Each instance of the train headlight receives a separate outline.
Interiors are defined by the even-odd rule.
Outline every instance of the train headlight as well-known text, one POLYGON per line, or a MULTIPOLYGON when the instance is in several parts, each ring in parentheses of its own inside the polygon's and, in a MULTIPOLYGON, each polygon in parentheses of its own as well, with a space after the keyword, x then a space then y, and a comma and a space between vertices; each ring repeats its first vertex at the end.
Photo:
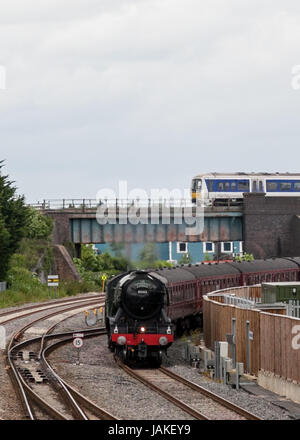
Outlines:
POLYGON ((140 332, 143 333, 145 333, 146 329, 144 326, 141 326, 140 328, 140 332))
POLYGON ((114 329, 114 334, 118 334, 118 329, 117 324, 114 329))
POLYGON ((163 336, 162 335, 159 339, 159 341, 160 345, 164 346, 168 344, 168 340, 167 337, 163 336))
POLYGON ((117 343, 120 345, 125 345, 126 343, 126 337, 124 336, 119 336, 117 339, 117 343))
POLYGON ((171 334, 172 332, 171 328, 169 325, 166 332, 167 334, 171 334))

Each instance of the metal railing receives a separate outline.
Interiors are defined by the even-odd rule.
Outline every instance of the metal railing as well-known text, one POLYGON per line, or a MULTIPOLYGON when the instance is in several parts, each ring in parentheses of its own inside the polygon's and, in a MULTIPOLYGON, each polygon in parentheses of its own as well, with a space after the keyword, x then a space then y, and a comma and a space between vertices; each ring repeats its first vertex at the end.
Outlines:
MULTIPOLYGON (((46 199, 34 203, 30 203, 27 205, 37 209, 44 210, 58 210, 79 209, 83 210, 88 209, 96 210, 99 206, 104 205, 108 207, 121 208, 128 208, 132 207, 145 208, 168 208, 172 207, 187 208, 195 208, 196 204, 190 199, 172 199, 174 198, 165 199, 100 199, 102 200, 85 198, 75 199, 46 199)), ((208 200, 199 201, 199 206, 207 208, 215 208, 223 209, 234 208, 240 210, 240 207, 238 207, 229 201, 227 205, 218 207, 209 205, 208 200)))
POLYGON ((293 317, 300 318, 300 301, 298 300, 290 300, 287 305, 287 315, 293 317))
POLYGON ((93 199, 87 199, 50 199, 35 203, 30 203, 28 205, 37 209, 46 210, 88 209, 97 209, 99 206, 104 205, 108 207, 119 208, 127 208, 134 207, 146 208, 177 207, 195 207, 191 200, 185 199, 164 199, 160 200, 150 199, 105 199, 101 200, 93 199))
POLYGON ((240 307, 249 308, 254 308, 260 301, 260 299, 256 298, 243 298, 241 297, 228 294, 223 294, 224 303, 227 304, 235 305, 240 307))

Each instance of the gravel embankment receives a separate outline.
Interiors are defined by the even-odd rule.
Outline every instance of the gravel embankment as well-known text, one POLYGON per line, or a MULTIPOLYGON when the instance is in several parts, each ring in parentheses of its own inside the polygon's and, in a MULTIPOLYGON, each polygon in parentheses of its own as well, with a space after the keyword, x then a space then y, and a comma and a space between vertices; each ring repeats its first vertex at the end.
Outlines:
POLYGON ((165 365, 177 374, 181 375, 187 379, 196 383, 245 409, 262 418, 268 420, 290 420, 288 413, 284 410, 261 398, 253 396, 242 390, 237 391, 230 386, 215 382, 200 374, 198 369, 193 368, 186 363, 184 359, 184 350, 185 342, 178 341, 169 349, 168 358, 165 365))

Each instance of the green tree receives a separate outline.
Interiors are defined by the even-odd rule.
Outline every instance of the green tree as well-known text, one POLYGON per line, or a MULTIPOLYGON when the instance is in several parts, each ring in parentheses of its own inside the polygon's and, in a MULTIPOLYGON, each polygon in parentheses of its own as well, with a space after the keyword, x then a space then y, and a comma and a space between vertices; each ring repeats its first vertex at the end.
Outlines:
POLYGON ((53 221, 50 217, 43 215, 34 208, 28 208, 29 211, 28 220, 26 231, 26 237, 33 239, 49 239, 52 232, 53 226, 53 221))
POLYGON ((149 266, 153 265, 158 258, 158 257, 155 244, 153 243, 147 243, 142 250, 139 255, 140 260, 145 263, 149 265, 149 266))
POLYGON ((245 253, 241 256, 237 256, 233 259, 236 261, 253 261, 254 259, 254 258, 253 254, 249 254, 245 253))
POLYGON ((185 253, 179 261, 179 264, 188 264, 192 262, 192 257, 187 253, 185 253))
POLYGON ((16 251, 21 240, 24 236, 26 232, 26 228, 29 216, 29 210, 25 205, 24 196, 18 196, 16 193, 16 188, 13 182, 9 180, 9 176, 2 174, 2 170, 4 161, 0 161, 0 280, 5 279, 9 265, 10 258, 16 251))
POLYGON ((209 253, 207 251, 204 255, 204 261, 211 261, 211 258, 209 253))
POLYGON ((111 243, 110 246, 111 249, 114 253, 116 257, 123 257, 123 255, 124 247, 125 247, 123 243, 111 243))

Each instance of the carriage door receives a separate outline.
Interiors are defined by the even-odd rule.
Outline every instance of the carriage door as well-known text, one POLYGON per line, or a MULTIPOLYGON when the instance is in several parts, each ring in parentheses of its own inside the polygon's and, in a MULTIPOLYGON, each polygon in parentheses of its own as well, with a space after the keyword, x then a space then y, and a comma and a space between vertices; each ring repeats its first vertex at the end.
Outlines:
POLYGON ((264 192, 263 183, 263 181, 261 180, 253 180, 252 183, 252 192, 256 193, 259 192, 264 192))

